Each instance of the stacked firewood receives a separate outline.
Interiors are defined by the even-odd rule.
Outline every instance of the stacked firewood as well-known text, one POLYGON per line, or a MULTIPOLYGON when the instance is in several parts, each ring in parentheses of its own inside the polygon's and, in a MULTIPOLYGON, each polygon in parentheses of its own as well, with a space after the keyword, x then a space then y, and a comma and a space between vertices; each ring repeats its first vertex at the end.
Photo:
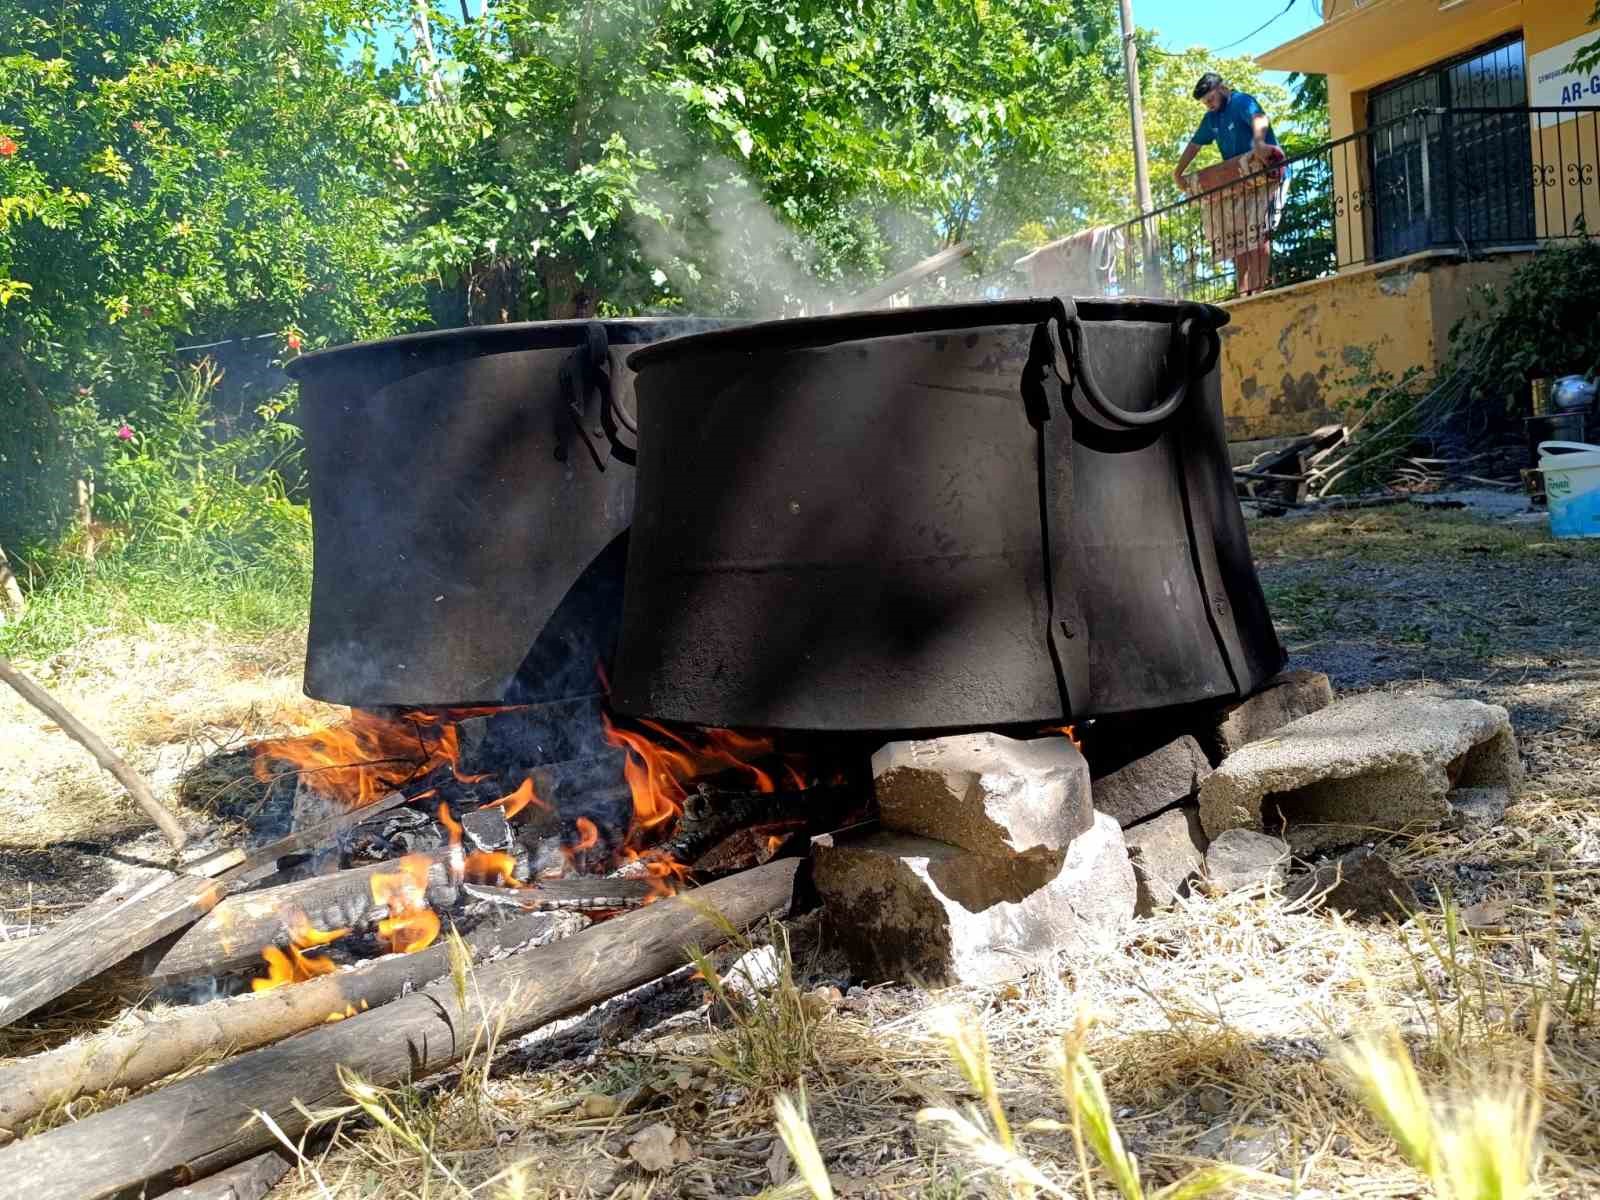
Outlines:
POLYGON ((133 973, 166 996, 199 979, 223 998, 176 1006, 162 1016, 0 1066, 0 1177, 33 1180, 36 1199, 105 1196, 212 1181, 192 1195, 256 1195, 275 1179, 277 1136, 261 1113, 289 1138, 307 1129, 307 1113, 342 1099, 341 1067, 381 1086, 433 1073, 461 1059, 490 1026, 506 1039, 601 1002, 683 966, 686 946, 714 946, 735 930, 789 907, 809 834, 842 824, 858 810, 859 790, 841 784, 802 792, 690 785, 679 821, 643 856, 617 850, 630 798, 613 773, 605 788, 586 790, 576 818, 535 801, 532 779, 502 795, 498 780, 472 791, 473 777, 453 763, 450 771, 317 821, 305 777, 296 786, 300 827, 258 848, 217 851, 172 870, 148 869, 0 958, 0 1027, 28 1020, 65 993, 110 972, 133 973), (135 1098, 79 1122, 29 1135, 36 1118, 77 1098, 121 1090, 135 1098), (476 984, 464 994, 451 978, 470 963, 476 984), (201 1074, 161 1083, 207 1060, 221 1060, 201 1074))

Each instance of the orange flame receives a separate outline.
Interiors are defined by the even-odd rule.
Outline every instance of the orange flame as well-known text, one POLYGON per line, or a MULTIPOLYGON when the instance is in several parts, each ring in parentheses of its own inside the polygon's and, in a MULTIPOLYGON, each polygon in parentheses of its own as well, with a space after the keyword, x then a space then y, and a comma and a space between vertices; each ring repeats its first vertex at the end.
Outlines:
POLYGON ((319 790, 351 808, 364 807, 392 789, 447 764, 462 782, 473 782, 485 776, 463 776, 459 769, 459 737, 455 721, 500 709, 454 709, 445 714, 410 712, 395 720, 353 708, 342 723, 299 737, 269 740, 255 744, 253 772, 260 781, 271 783, 284 765, 314 778, 319 790))
POLYGON ((364 998, 358 1007, 353 1004, 347 1004, 343 1010, 332 1012, 324 1019, 324 1023, 333 1023, 357 1015, 359 1011, 366 1011, 370 1006, 364 998))
POLYGON ((639 723, 666 742, 653 739, 641 731, 619 727, 603 714, 606 741, 629 752, 623 769, 633 800, 633 825, 627 841, 635 843, 639 836, 675 822, 682 812, 687 791, 686 783, 694 778, 732 769, 748 774, 755 789, 763 793, 777 790, 772 776, 749 760, 773 752, 772 739, 738 733, 732 730, 711 728, 701 731, 706 744, 698 747, 681 734, 648 720, 639 723))
POLYGON ((1065 735, 1075 748, 1081 751, 1084 743, 1076 736, 1074 724, 1068 724, 1060 727, 1048 727, 1042 732, 1065 735))
POLYGON ((575 821, 580 840, 571 847, 576 852, 581 852, 592 848, 599 843, 599 832, 595 823, 586 817, 580 816, 575 821))
POLYGON ((290 937, 289 946, 282 948, 272 945, 263 948, 262 953, 268 973, 265 977, 252 980, 252 991, 262 992, 332 973, 337 969, 335 964, 325 956, 309 956, 301 951, 331 943, 347 935, 349 928, 327 931, 316 929, 301 910, 295 909, 288 912, 286 922, 290 937))
POLYGON ((394 871, 373 873, 369 882, 374 903, 387 907, 389 914, 378 922, 378 935, 394 953, 415 953, 424 949, 436 939, 441 929, 440 917, 429 906, 426 894, 431 860, 427 854, 411 854, 397 860, 394 871))
POLYGON ((438 808, 437 817, 439 822, 446 830, 450 848, 457 851, 462 847, 463 829, 462 825, 454 819, 447 802, 441 802, 438 808))
POLYGON ((503 807, 505 820, 509 821, 530 805, 549 811, 548 806, 536 793, 531 775, 524 779, 513 792, 484 807, 503 807))
POLYGON ((466 855, 464 877, 467 881, 501 886, 516 887, 521 885, 515 874, 517 862, 514 854, 503 851, 477 851, 466 855))

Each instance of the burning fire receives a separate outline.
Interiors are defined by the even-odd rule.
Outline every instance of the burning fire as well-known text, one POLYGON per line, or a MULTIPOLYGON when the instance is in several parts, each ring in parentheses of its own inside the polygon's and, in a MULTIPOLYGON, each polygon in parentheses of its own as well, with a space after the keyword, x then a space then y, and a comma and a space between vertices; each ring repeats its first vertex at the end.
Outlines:
POLYGON ((316 929, 302 911, 292 909, 287 917, 290 940, 288 947, 266 946, 262 952, 268 971, 267 976, 252 981, 252 990, 258 992, 268 991, 289 984, 303 982, 336 971, 336 964, 324 956, 310 956, 302 951, 331 943, 347 935, 349 928, 327 931, 316 929))
POLYGON ((319 790, 353 809, 370 804, 380 796, 442 766, 449 766, 461 782, 474 782, 484 776, 463 776, 459 770, 460 747, 455 721, 501 709, 453 709, 444 714, 409 712, 394 720, 353 708, 344 722, 303 736, 265 741, 255 745, 253 771, 258 779, 269 784, 284 770, 273 759, 315 779, 319 790))
POLYGON ((521 784, 512 792, 491 803, 488 807, 501 807, 508 822, 530 805, 547 810, 548 806, 535 792, 532 776, 525 778, 521 784))
POLYGON ((375 904, 387 907, 388 915, 378 921, 378 935, 393 953, 415 953, 427 948, 438 937, 442 921, 429 905, 427 897, 428 878, 432 860, 427 854, 410 854, 394 862, 395 871, 374 872, 369 883, 375 904))
MULTIPOLYGON (((638 723, 665 740, 655 740, 638 730, 620 728, 606 716, 604 720, 606 741, 628 751, 623 773, 632 795, 633 819, 627 842, 631 847, 654 830, 662 833, 682 815, 689 780, 732 769, 749 775, 753 789, 767 794, 777 790, 773 777, 750 760, 774 751, 771 739, 742 734, 726 729, 709 728, 702 731, 706 744, 698 746, 682 735, 647 719, 638 723)), ((790 766, 791 778, 804 779, 790 766)))
POLYGON ((1077 750, 1082 751, 1083 744, 1076 734, 1074 724, 1068 724, 1060 727, 1049 727, 1043 732, 1064 735, 1077 750))

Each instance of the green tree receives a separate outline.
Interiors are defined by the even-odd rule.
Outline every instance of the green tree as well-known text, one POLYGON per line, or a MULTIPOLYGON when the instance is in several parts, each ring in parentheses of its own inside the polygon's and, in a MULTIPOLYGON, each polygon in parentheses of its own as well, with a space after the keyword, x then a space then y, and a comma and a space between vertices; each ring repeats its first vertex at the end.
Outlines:
POLYGON ((806 0, 642 0, 504 0, 489 27, 432 13, 428 40, 442 49, 436 68, 444 83, 409 114, 407 183, 421 200, 414 261, 456 299, 454 310, 476 320, 686 306, 741 312, 792 311, 874 279, 940 245, 969 237, 988 247, 1032 213, 1071 209, 1095 171, 1092 140, 1101 118, 1088 107, 1116 62, 1111 0, 1020 0, 1003 6, 965 0, 871 0, 845 7, 806 0))
POLYGON ((276 330, 308 342, 391 330, 409 319, 404 284, 386 250, 400 209, 366 162, 365 126, 388 101, 373 70, 343 63, 345 41, 368 33, 369 15, 355 0, 78 0, 65 6, 15 0, 0 8, 0 187, 0 333, 7 365, 0 386, 0 541, 36 540, 58 527, 73 505, 71 480, 90 476, 105 430, 160 407, 175 345, 276 330))

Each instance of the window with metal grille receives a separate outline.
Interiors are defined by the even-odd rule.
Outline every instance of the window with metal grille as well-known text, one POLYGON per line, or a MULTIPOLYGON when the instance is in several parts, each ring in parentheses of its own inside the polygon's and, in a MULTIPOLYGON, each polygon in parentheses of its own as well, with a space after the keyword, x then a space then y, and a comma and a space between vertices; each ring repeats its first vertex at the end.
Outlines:
POLYGON ((1523 243, 1534 239, 1535 230, 1530 179, 1532 154, 1527 116, 1515 110, 1527 108, 1527 91, 1523 41, 1514 36, 1371 92, 1367 118, 1372 129, 1370 169, 1375 196, 1374 227, 1377 258, 1391 258, 1431 247, 1523 243))

